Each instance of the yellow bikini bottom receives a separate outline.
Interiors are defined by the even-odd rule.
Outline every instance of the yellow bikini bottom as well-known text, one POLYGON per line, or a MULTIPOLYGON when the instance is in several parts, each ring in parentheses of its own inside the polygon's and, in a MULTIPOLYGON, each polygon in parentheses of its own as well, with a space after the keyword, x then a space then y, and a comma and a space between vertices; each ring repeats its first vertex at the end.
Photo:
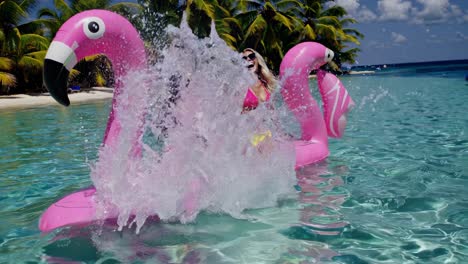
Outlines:
POLYGON ((269 130, 263 133, 254 134, 250 140, 250 141, 253 146, 256 146, 265 140, 271 138, 272 136, 271 130, 270 132, 269 130))

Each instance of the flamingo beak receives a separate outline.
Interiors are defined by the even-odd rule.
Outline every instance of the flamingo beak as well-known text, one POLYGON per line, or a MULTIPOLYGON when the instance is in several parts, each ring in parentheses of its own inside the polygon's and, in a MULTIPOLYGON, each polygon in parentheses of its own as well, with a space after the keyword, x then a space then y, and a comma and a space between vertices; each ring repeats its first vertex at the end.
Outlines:
POLYGON ((68 97, 68 88, 67 90, 68 77, 71 70, 77 62, 76 56, 74 51, 64 43, 56 41, 53 41, 50 46, 46 55, 44 62, 43 76, 44 84, 53 98, 59 103, 65 106, 70 106, 70 101, 68 97))

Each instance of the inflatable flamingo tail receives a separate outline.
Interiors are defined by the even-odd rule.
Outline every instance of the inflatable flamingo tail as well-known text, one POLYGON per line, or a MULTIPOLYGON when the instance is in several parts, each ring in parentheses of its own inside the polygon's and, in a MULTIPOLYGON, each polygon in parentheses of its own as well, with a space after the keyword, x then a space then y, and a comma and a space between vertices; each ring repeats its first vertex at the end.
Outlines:
POLYGON ((96 208, 97 206, 94 197, 96 189, 92 187, 68 195, 51 205, 43 214, 39 222, 39 229, 43 232, 48 232, 60 227, 69 226, 75 226, 86 225, 94 221, 103 220, 110 218, 116 218, 118 215, 110 215, 101 220, 96 214, 96 208))
POLYGON ((318 85, 321 96, 322 96, 324 116, 328 136, 336 138, 342 138, 347 122, 347 114, 355 104, 340 80, 334 75, 334 74, 320 70, 317 73, 318 85))

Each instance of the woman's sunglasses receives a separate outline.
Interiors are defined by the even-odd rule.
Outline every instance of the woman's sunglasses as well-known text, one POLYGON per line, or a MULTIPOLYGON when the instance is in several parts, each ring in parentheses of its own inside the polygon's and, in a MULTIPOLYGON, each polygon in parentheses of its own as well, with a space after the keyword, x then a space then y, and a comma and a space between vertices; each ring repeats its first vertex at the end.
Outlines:
POLYGON ((250 53, 249 55, 241 57, 243 58, 241 59, 247 60, 248 57, 250 60, 254 60, 256 57, 255 53, 250 53))

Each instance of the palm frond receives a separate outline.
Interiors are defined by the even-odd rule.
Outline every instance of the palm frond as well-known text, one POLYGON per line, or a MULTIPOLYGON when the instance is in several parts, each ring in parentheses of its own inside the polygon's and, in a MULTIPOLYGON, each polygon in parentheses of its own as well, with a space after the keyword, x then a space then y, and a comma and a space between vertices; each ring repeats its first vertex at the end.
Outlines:
POLYGON ((0 71, 0 86, 3 87, 12 87, 16 86, 17 83, 16 78, 13 74, 6 72, 4 72, 0 71))
POLYGON ((353 35, 362 39, 363 37, 364 39, 364 35, 362 33, 355 29, 348 28, 344 28, 343 30, 346 34, 353 35))
POLYGON ((346 10, 341 6, 335 5, 323 11, 322 15, 325 16, 329 16, 342 17, 348 14, 346 10))
POLYGON ((289 13, 297 15, 298 14, 301 12, 301 7, 302 3, 300 1, 296 0, 283 0, 276 2, 277 9, 282 12, 286 13, 290 14, 289 13))
POLYGON ((50 43, 48 39, 47 38, 37 34, 23 34, 25 35, 21 35, 21 51, 27 53, 35 51, 46 50, 48 49, 50 43))
POLYGON ((39 51, 31 52, 24 55, 30 57, 37 59, 41 61, 44 61, 47 51, 48 50, 41 50, 43 51, 39 51))
POLYGON ((242 22, 243 25, 252 23, 253 19, 254 21, 257 16, 258 16, 258 12, 256 11, 248 11, 244 12, 235 12, 234 18, 235 18, 242 22))
POLYGON ((338 17, 332 16, 323 16, 319 18, 317 18, 317 23, 323 24, 330 25, 336 28, 341 28, 341 26, 340 21, 336 18, 338 17))
POLYGON ((56 11, 49 8, 42 8, 38 10, 37 16, 40 18, 44 17, 53 18, 58 18, 59 16, 56 11))
POLYGON ((3 43, 3 52, 11 53, 15 53, 18 49, 20 44, 21 35, 19 30, 15 27, 5 34, 5 39, 3 43))
POLYGON ((238 19, 231 17, 227 17, 222 19, 223 24, 224 24, 228 27, 232 27, 232 25, 233 25, 239 29, 243 28, 242 27, 242 25, 238 19))
POLYGON ((4 31, 1 27, 0 29, 0 48, 2 44, 5 40, 5 36, 4 31))
POLYGON ((257 16, 255 20, 249 25, 245 34, 245 36, 246 38, 258 36, 260 33, 264 31, 267 25, 267 24, 263 17, 261 16, 257 16))
POLYGON ((57 32, 61 25, 60 20, 58 20, 54 18, 41 18, 36 20, 38 23, 42 24, 42 26, 47 28, 49 29, 51 33, 53 33, 57 32))
POLYGON ((75 10, 63 0, 54 0, 54 5, 56 9, 60 12, 60 16, 65 20, 69 18, 77 11, 75 10))
POLYGON ((4 23, 12 24, 15 25, 19 23, 21 19, 25 18, 27 17, 27 13, 22 7, 15 2, 13 1, 1 1, 0 4, 0 20, 4 23))
POLYGON ((322 4, 321 6, 320 2, 314 1, 313 2, 309 1, 305 1, 305 4, 302 5, 303 12, 301 13, 305 16, 304 17, 310 18, 314 18, 319 17, 322 12, 322 4))
POLYGON ((107 82, 104 76, 101 72, 97 72, 95 78, 96 85, 101 87, 106 85, 107 82))
POLYGON ((222 33, 218 35, 220 36, 220 38, 224 40, 229 47, 235 50, 236 50, 236 45, 237 39, 229 34, 227 33, 222 33))
POLYGON ((337 62, 331 61, 327 63, 330 68, 332 68, 332 70, 336 71, 340 71, 340 67, 335 63, 337 62))
POLYGON ((341 19, 340 22, 342 26, 348 25, 349 24, 353 24, 357 23, 357 20, 356 20, 352 18, 343 18, 345 19, 341 19))
POLYGON ((286 27, 290 30, 292 30, 293 26, 293 24, 292 20, 288 17, 278 12, 277 12, 275 16, 273 18, 274 21, 276 21, 286 27))
POLYGON ((216 17, 229 17, 231 16, 231 12, 226 8, 220 5, 216 6, 215 7, 216 17))
POLYGON ((322 24, 317 24, 316 27, 317 33, 323 38, 325 38, 335 43, 337 43, 337 31, 333 26, 322 24))
POLYGON ((37 6, 37 0, 21 0, 19 4, 20 7, 27 13, 31 10, 37 6))
POLYGON ((84 58, 85 61, 87 62, 91 62, 96 61, 102 58, 103 57, 105 56, 102 54, 94 54, 96 55, 91 55, 84 58))
POLYGON ((260 1, 244 0, 239 0, 236 8, 242 12, 257 11, 262 7, 262 3, 260 1))
POLYGON ((358 48, 353 48, 348 50, 343 52, 343 51, 339 53, 340 60, 343 62, 354 63, 355 63, 356 59, 358 55, 358 52, 360 52, 360 49, 358 48))
POLYGON ((11 71, 13 69, 14 65, 14 61, 12 59, 5 57, 0 57, 0 71, 11 71))
POLYGON ((72 69, 69 74, 69 79, 71 79, 76 78, 80 73, 81 75, 81 72, 75 69, 72 69))
POLYGON ((340 38, 346 42, 351 42, 357 45, 360 45, 360 41, 353 35, 347 34, 343 32, 343 36, 340 38))
POLYGON ((307 25, 309 24, 305 25, 301 32, 301 40, 314 40, 318 37, 317 36, 314 29, 309 25, 307 25))
POLYGON ((42 24, 36 20, 34 20, 17 26, 21 34, 36 33, 41 33, 43 32, 42 28, 42 24))
POLYGON ((40 60, 32 57, 26 56, 24 56, 19 60, 18 65, 23 71, 24 72, 38 72, 42 70, 43 65, 43 61, 40 60))
POLYGON ((215 19, 215 10, 214 6, 208 3, 204 0, 194 0, 192 1, 196 9, 203 11, 209 18, 214 19, 215 19))

